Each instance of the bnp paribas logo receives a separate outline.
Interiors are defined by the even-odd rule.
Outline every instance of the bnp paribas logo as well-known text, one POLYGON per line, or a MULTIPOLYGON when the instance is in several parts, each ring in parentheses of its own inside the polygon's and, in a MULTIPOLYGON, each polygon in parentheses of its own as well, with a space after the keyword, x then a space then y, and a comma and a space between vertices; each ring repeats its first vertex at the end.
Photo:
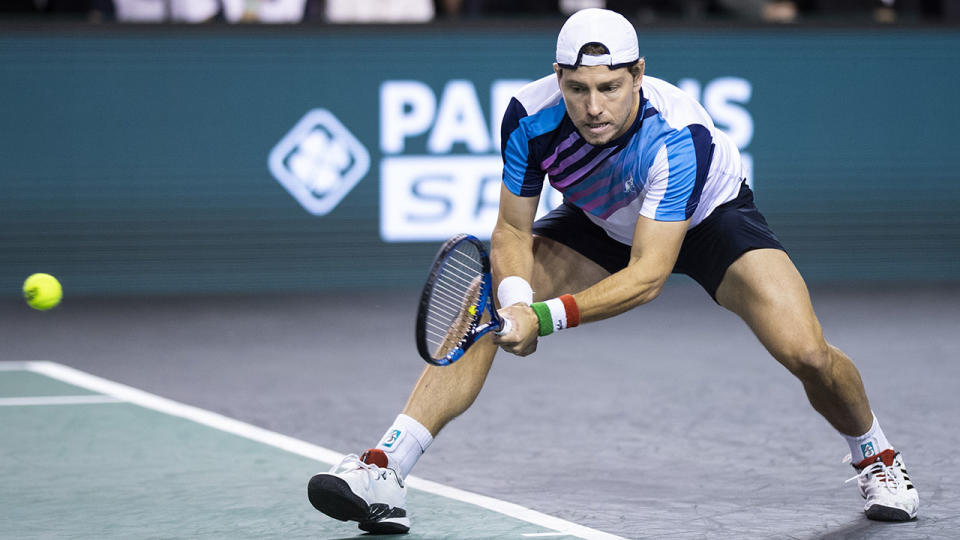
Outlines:
POLYGON ((368 172, 370 164, 369 152, 344 125, 331 113, 324 109, 314 109, 305 114, 297 123, 276 145, 269 154, 268 163, 271 173, 298 202, 311 214, 324 215, 333 210, 337 205, 368 172))

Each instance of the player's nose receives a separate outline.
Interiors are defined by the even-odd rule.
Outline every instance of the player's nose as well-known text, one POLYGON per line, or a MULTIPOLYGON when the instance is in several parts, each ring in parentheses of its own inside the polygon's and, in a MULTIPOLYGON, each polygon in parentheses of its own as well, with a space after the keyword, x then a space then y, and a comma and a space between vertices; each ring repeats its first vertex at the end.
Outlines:
POLYGON ((586 104, 586 111, 588 115, 595 118, 599 116, 602 112, 602 108, 601 103, 600 96, 598 92, 590 92, 586 104))

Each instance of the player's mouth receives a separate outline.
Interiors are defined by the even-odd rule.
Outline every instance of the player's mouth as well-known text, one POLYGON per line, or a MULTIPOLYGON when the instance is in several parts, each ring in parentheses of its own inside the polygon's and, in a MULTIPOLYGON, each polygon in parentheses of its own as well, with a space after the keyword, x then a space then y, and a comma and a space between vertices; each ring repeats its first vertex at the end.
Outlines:
POLYGON ((588 131, 592 134, 598 135, 602 133, 607 130, 610 125, 610 122, 599 122, 595 123, 587 123, 586 126, 588 131))

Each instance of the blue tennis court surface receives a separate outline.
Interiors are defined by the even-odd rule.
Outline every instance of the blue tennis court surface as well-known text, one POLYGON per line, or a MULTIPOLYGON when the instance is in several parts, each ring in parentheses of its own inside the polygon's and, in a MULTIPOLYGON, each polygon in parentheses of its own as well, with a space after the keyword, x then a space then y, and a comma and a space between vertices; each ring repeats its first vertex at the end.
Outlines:
MULTIPOLYGON (((350 538, 361 534, 354 524, 332 520, 314 510, 306 499, 306 480, 338 461, 341 456, 332 451, 50 362, 0 362, 0 425, 2 429, 0 472, 4 484, 0 492, 1 537, 12 538, 350 538)), ((409 538, 619 538, 508 503, 410 477, 408 501, 414 526, 409 538)))

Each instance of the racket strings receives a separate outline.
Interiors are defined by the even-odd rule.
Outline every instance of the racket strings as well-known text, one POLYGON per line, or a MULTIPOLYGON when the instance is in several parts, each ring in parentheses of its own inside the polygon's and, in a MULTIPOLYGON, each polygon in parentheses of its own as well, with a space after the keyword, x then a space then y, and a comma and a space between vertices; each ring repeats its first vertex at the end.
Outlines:
POLYGON ((435 358, 442 358, 459 345, 472 329, 482 291, 483 277, 483 266, 478 252, 474 246, 467 244, 456 249, 448 256, 434 284, 431 294, 425 321, 426 340, 430 347, 430 354, 435 358))
MULTIPOLYGON (((482 273, 482 266, 480 262, 470 258, 469 260, 475 263, 474 265, 468 265, 452 257, 447 261, 451 263, 443 269, 450 270, 441 276, 451 278, 447 280, 438 280, 437 289, 445 293, 449 299, 458 299, 463 292, 462 284, 466 283, 469 286, 477 276, 482 273)), ((459 252, 455 252, 454 255, 459 254, 459 252)))
MULTIPOLYGON (((431 295, 431 306, 436 305, 439 309, 456 307, 460 308, 461 304, 467 293, 471 292, 471 288, 482 275, 483 268, 480 262, 459 251, 455 251, 449 257, 434 285, 434 290, 431 295), (463 261, 464 256, 468 262, 463 261)), ((447 313, 456 317, 460 314, 458 309, 446 309, 447 313)), ((474 294, 478 295, 479 291, 474 294)))
MULTIPOLYGON (((437 312, 448 316, 451 320, 461 315, 459 311, 451 309, 455 305, 459 307, 466 294, 470 292, 470 287, 478 275, 480 267, 473 269, 454 261, 455 264, 460 264, 462 270, 451 267, 444 268, 452 271, 442 274, 435 284, 433 294, 431 298, 431 307, 435 306, 437 312), (471 274, 468 270, 476 270, 471 274), (438 300, 434 304, 433 299, 438 300)), ((479 290, 476 295, 479 296, 479 290)))

